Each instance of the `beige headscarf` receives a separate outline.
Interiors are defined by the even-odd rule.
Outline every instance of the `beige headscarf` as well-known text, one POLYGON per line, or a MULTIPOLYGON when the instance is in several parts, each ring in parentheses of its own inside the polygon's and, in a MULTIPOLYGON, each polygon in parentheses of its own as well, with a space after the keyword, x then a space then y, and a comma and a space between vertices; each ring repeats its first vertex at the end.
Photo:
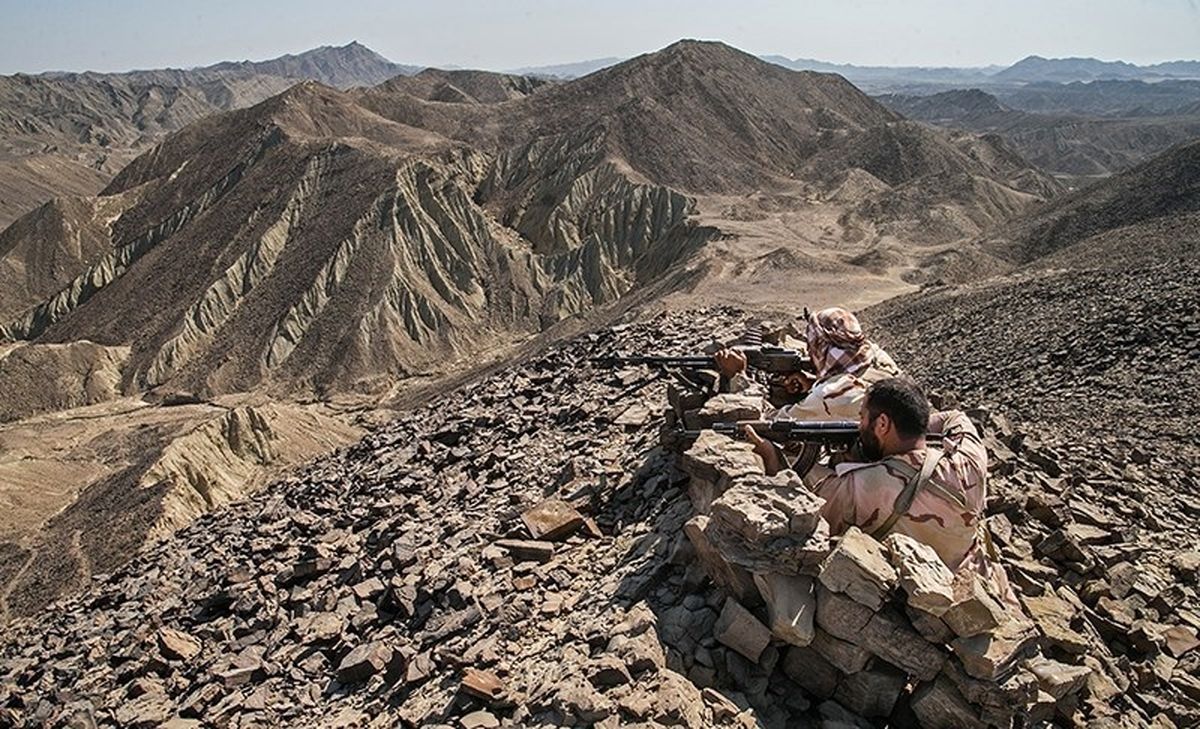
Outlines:
POLYGON ((842 308, 832 307, 810 314, 807 325, 806 334, 809 355, 819 379, 843 373, 854 374, 869 367, 874 357, 875 347, 866 338, 856 317, 850 312, 842 308))

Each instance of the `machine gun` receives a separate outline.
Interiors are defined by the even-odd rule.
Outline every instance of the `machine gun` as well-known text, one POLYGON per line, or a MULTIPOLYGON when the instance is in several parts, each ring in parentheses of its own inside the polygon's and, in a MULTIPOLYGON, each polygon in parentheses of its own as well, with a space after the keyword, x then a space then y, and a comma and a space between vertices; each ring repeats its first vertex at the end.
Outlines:
MULTIPOLYGON (((747 356, 747 366, 772 375, 784 375, 798 373, 803 373, 810 379, 816 379, 811 370, 811 360, 801 351, 772 346, 747 346, 731 348, 747 356)), ((640 356, 607 356, 591 358, 590 361, 599 366, 614 367, 641 365, 664 368, 702 369, 715 367, 715 355, 664 356, 658 355, 642 355, 640 356)))

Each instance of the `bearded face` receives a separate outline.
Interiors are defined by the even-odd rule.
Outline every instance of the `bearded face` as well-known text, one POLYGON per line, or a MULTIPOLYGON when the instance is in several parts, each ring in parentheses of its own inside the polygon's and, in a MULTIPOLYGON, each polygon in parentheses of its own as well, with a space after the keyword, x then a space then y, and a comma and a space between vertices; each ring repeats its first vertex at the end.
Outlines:
POLYGON ((876 461, 881 460, 884 456, 883 448, 881 443, 874 431, 874 426, 877 416, 867 419, 864 423, 860 424, 859 435, 860 444, 863 456, 868 461, 876 461))

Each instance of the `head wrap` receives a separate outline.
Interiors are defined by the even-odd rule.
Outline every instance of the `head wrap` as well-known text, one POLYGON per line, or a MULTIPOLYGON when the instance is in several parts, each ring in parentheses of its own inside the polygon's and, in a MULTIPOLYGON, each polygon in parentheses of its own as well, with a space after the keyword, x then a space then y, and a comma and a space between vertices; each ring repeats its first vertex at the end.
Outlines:
POLYGON ((850 312, 842 308, 832 307, 810 314, 807 325, 806 334, 809 355, 819 379, 843 373, 856 373, 868 367, 872 361, 875 348, 866 338, 856 317, 850 312))

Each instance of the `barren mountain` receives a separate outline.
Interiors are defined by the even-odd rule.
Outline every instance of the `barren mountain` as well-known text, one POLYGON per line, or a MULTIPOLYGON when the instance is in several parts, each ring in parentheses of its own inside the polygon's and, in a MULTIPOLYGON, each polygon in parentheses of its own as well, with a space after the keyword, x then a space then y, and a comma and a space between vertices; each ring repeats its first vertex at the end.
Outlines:
POLYGON ((222 63, 202 68, 135 71, 123 73, 60 73, 0 76, 0 228, 53 196, 95 194, 122 167, 160 138, 210 114, 253 105, 301 81, 310 79, 338 87, 373 85, 401 73, 413 73, 417 67, 395 65, 358 43, 340 47, 325 47, 264 62, 222 63))
POLYGON ((466 70, 447 71, 430 68, 410 76, 397 76, 377 86, 374 91, 384 93, 405 93, 425 100, 458 103, 495 103, 524 97, 552 83, 544 78, 493 73, 484 71, 466 70))
POLYGON ((1172 114, 1146 114, 1098 118, 1076 114, 1034 113, 1006 107, 994 96, 977 89, 944 92, 928 96, 885 95, 877 98, 890 108, 908 117, 946 127, 999 135, 1026 159, 1041 169, 1063 177, 1102 177, 1132 166, 1184 141, 1200 136, 1200 115, 1184 109, 1172 114))
POLYGON ((1160 241, 1181 251, 1191 250, 1193 235, 1180 235, 1178 230, 1163 236, 1164 224, 1172 225, 1192 218, 1200 209, 1200 142, 1193 141, 1178 146, 1138 166, 1057 200, 1035 214, 1013 221, 1002 230, 983 239, 982 248, 989 253, 1015 263, 1026 263, 1120 231, 1131 233, 1143 252, 1160 241))
MULTIPOLYGON (((194 124, 129 165, 97 199, 72 204, 74 229, 87 232, 51 266, 39 263, 48 247, 37 237, 61 228, 64 203, 37 212, 8 235, 5 261, 13 286, 3 313, 9 337, 59 343, 82 339, 132 348, 123 386, 131 392, 165 385, 204 392, 231 392, 272 384, 286 390, 376 389, 397 375, 409 375, 608 302, 697 263, 690 252, 721 234, 724 197, 769 189, 800 200, 836 201, 842 231, 872 229, 875 238, 853 248, 808 242, 844 269, 855 270, 854 255, 868 254, 860 275, 885 279, 910 240, 923 247, 972 235, 1058 191, 1054 183, 993 142, 963 135, 951 138, 901 120, 836 76, 786 71, 720 44, 685 42, 580 79, 501 103, 469 104, 419 99, 405 90, 442 84, 438 73, 349 96, 308 83, 253 108, 194 124), (898 240, 882 267, 870 252, 882 237, 898 240)), ((512 88, 515 79, 477 74, 449 78, 472 79, 474 89, 512 88)))

